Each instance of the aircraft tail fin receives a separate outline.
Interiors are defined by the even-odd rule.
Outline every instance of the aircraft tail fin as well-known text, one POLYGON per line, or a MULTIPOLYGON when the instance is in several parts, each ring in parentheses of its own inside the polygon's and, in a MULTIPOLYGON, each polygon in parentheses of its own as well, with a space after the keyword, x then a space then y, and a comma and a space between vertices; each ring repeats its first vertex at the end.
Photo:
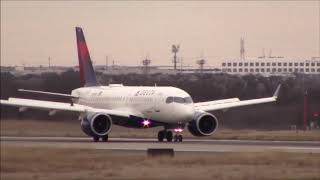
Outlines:
POLYGON ((99 86, 99 85, 97 81, 95 73, 93 68, 92 63, 90 56, 85 39, 82 28, 80 27, 76 27, 77 48, 78 52, 79 68, 81 84, 83 86, 87 86, 85 87, 92 86, 99 86))

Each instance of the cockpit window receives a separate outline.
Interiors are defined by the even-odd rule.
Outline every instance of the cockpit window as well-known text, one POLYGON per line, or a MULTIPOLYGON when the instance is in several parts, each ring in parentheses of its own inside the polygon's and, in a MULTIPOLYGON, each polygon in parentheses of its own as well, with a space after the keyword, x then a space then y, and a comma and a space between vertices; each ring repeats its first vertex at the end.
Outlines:
POLYGON ((166 103, 172 103, 174 98, 173 97, 169 97, 166 99, 166 103))
POLYGON ((167 98, 166 101, 167 105, 169 103, 176 102, 174 103, 187 104, 193 103, 192 98, 190 97, 183 97, 185 98, 179 97, 171 97, 171 96, 167 98))
POLYGON ((184 100, 185 98, 185 103, 189 104, 192 103, 193 103, 193 101, 191 97, 185 97, 184 100))
POLYGON ((179 103, 185 103, 185 99, 181 97, 174 97, 174 102, 179 103))

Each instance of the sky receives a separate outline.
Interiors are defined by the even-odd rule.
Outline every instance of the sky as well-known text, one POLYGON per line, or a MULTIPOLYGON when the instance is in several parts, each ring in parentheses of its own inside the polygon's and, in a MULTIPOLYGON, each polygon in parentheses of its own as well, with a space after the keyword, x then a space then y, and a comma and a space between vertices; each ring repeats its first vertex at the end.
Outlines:
POLYGON ((152 60, 152 65, 171 65, 173 56, 171 50, 172 44, 180 44, 178 55, 184 65, 195 65, 196 60, 202 57, 206 59, 208 65, 214 65, 228 58, 240 58, 240 38, 244 37, 246 57, 254 57, 261 56, 264 48, 267 55, 271 48, 273 56, 284 56, 290 58, 296 58, 309 59, 314 56, 320 56, 320 1, 187 1, 51 1, 1 1, 1 65, 23 65, 32 66, 47 65, 49 55, 53 65, 76 66, 78 61, 76 46, 75 27, 79 26, 83 28, 92 59, 95 65, 105 64, 107 55, 109 64, 113 61, 119 65, 140 65, 143 59, 147 57, 152 60))

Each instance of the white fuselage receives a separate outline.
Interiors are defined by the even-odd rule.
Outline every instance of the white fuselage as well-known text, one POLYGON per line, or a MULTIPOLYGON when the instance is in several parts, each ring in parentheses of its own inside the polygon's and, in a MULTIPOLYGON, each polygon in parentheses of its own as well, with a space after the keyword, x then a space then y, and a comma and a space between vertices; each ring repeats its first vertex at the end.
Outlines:
POLYGON ((191 121, 194 115, 194 108, 192 100, 188 93, 180 89, 172 87, 157 87, 135 86, 124 86, 115 84, 115 85, 91 87, 85 87, 76 89, 72 91, 72 95, 79 97, 78 104, 85 105, 96 108, 128 111, 141 117, 165 123, 185 123, 191 121))

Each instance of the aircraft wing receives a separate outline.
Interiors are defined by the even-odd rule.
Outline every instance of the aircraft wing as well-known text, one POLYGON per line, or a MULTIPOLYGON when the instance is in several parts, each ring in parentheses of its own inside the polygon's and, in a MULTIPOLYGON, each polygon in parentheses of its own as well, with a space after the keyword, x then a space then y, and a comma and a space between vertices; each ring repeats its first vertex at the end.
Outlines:
POLYGON ((19 92, 29 93, 38 94, 49 95, 53 96, 57 96, 69 98, 75 98, 73 99, 78 98, 80 97, 70 95, 68 94, 57 93, 42 91, 29 90, 23 89, 18 89, 19 92))
POLYGON ((14 106, 24 108, 40 109, 45 110, 54 111, 52 110, 59 111, 67 111, 83 113, 95 113, 93 112, 105 113, 111 115, 126 117, 128 117, 131 115, 135 115, 130 112, 108 109, 103 109, 93 108, 89 106, 86 106, 77 104, 65 103, 48 101, 34 100, 28 99, 14 98, 10 98, 7 100, 0 100, 0 104, 3 105, 14 106))
POLYGON ((194 103, 195 109, 197 110, 206 111, 223 110, 236 107, 251 105, 258 104, 266 103, 271 102, 275 102, 277 99, 280 89, 281 85, 278 85, 278 86, 273 96, 272 97, 255 99, 247 100, 240 101, 238 98, 227 99, 223 100, 211 101, 206 102, 194 103))
POLYGON ((193 104, 197 107, 204 107, 212 105, 225 104, 227 103, 238 102, 240 101, 239 98, 229 98, 231 99, 226 99, 211 101, 201 102, 195 103, 193 104))

